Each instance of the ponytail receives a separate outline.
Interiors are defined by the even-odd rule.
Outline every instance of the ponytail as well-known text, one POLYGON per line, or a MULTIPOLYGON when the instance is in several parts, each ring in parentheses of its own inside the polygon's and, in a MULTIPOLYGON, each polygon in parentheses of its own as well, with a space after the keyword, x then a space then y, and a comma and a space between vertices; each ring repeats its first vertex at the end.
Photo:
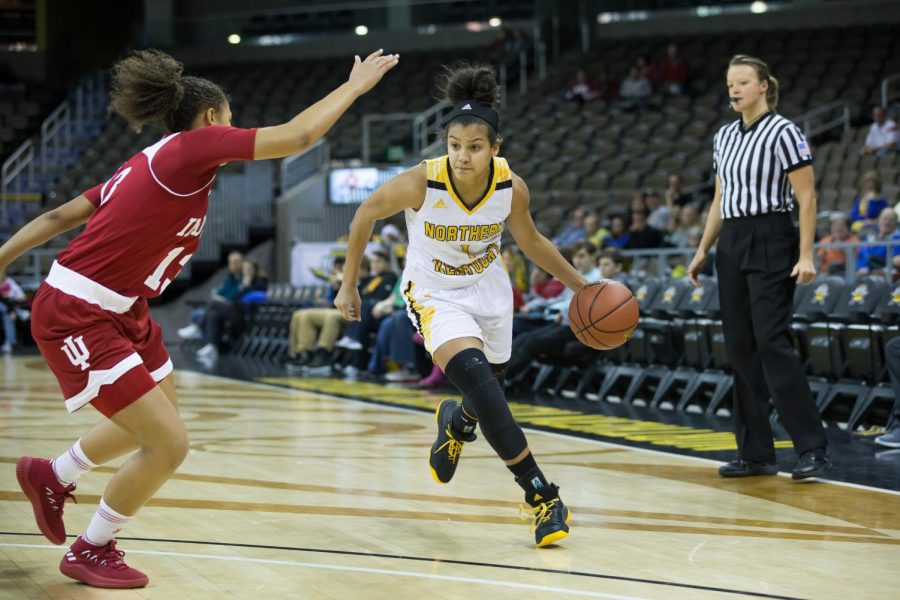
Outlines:
POLYGON ((198 115, 209 108, 220 110, 227 102, 227 97, 220 87, 205 79, 183 75, 183 65, 168 54, 153 49, 137 51, 114 65, 112 69, 112 84, 110 110, 122 116, 136 133, 148 125, 161 122, 171 133, 190 129, 198 115))

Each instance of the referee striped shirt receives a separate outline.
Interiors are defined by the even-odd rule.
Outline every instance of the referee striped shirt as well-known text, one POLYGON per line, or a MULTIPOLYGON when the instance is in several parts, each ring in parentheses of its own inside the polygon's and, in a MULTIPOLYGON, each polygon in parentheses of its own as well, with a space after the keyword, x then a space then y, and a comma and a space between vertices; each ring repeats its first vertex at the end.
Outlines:
POLYGON ((789 185, 788 174, 792 171, 813 163, 809 145, 801 130, 789 120, 770 111, 746 128, 740 119, 721 128, 715 135, 713 145, 713 170, 719 180, 721 192, 721 215, 723 219, 729 219, 776 212, 790 212, 793 207, 792 193, 789 185))

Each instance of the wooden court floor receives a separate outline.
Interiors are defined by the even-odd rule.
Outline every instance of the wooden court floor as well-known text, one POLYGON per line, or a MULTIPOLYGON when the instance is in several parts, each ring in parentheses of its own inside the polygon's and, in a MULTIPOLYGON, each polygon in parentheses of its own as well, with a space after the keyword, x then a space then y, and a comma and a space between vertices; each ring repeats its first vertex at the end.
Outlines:
MULTIPOLYGON (((900 586, 900 495, 830 483, 795 484, 785 477, 744 480, 720 480, 712 462, 535 431, 527 431, 532 449, 573 510, 573 533, 557 547, 536 550, 528 525, 517 518, 521 493, 483 439, 466 447, 456 479, 445 487, 432 482, 425 462, 434 432, 434 418, 424 413, 186 372, 177 373, 182 411, 192 433, 191 453, 176 475, 119 537, 130 563, 150 574, 150 586, 136 591, 95 590, 70 581, 57 571, 63 551, 38 535, 28 505, 15 482, 14 463, 21 454, 55 457, 99 416, 89 408, 68 416, 57 387, 40 358, 12 358, 0 363, 4 371, 0 399, 0 598, 273 598, 382 599, 628 598, 894 598, 900 586)), ((115 465, 107 465, 80 479, 76 504, 66 504, 66 522, 71 535, 83 530, 115 465)))

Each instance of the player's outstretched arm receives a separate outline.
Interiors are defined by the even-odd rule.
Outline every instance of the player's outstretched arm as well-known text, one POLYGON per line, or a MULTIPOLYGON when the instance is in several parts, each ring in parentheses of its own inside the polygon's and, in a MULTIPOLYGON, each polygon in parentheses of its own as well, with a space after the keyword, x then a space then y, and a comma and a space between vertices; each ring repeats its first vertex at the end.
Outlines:
POLYGON ((285 124, 259 129, 256 134, 254 150, 254 160, 260 160, 286 157, 302 151, 310 146, 323 136, 358 97, 369 91, 380 81, 384 74, 398 64, 399 54, 384 55, 382 50, 378 50, 362 61, 357 55, 347 82, 285 124))
POLYGON ((566 260, 549 240, 537 230, 529 211, 530 197, 526 183, 519 177, 513 174, 513 196, 511 209, 508 221, 510 231, 519 247, 529 258, 572 290, 577 291, 588 284, 587 280, 571 265, 566 260))
POLYGON ((83 194, 65 204, 43 214, 31 221, 14 234, 0 249, 0 271, 4 270, 21 255, 61 234, 85 223, 95 210, 95 207, 83 194))
POLYGON ((427 175, 426 167, 423 163, 408 170, 380 186, 360 206, 356 212, 350 227, 347 252, 343 273, 343 281, 334 301, 335 307, 339 309, 346 320, 358 320, 361 314, 360 310, 361 302, 357 287, 361 260, 377 220, 387 218, 407 208, 419 210, 425 196, 427 175))

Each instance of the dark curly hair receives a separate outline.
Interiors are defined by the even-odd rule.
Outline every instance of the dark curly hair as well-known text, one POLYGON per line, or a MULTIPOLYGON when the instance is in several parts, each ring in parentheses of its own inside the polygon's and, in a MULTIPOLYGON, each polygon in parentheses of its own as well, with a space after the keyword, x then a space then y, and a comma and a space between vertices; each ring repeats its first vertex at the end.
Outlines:
MULTIPOLYGON (((473 100, 496 110, 499 100, 499 87, 494 69, 490 65, 461 62, 445 68, 439 79, 438 83, 441 99, 454 105, 466 100, 473 100)), ((497 131, 490 125, 475 117, 464 115, 454 119, 442 127, 442 133, 445 140, 450 125, 459 124, 465 127, 472 124, 481 124, 487 128, 489 142, 492 146, 498 143, 501 139, 497 131)))
POLYGON ((140 132, 144 126, 159 122, 170 132, 188 131, 198 115, 209 108, 221 110, 228 101, 228 97, 219 86, 203 78, 183 76, 183 65, 171 56, 155 49, 136 51, 112 67, 112 90, 109 110, 124 117, 134 131, 140 132))

